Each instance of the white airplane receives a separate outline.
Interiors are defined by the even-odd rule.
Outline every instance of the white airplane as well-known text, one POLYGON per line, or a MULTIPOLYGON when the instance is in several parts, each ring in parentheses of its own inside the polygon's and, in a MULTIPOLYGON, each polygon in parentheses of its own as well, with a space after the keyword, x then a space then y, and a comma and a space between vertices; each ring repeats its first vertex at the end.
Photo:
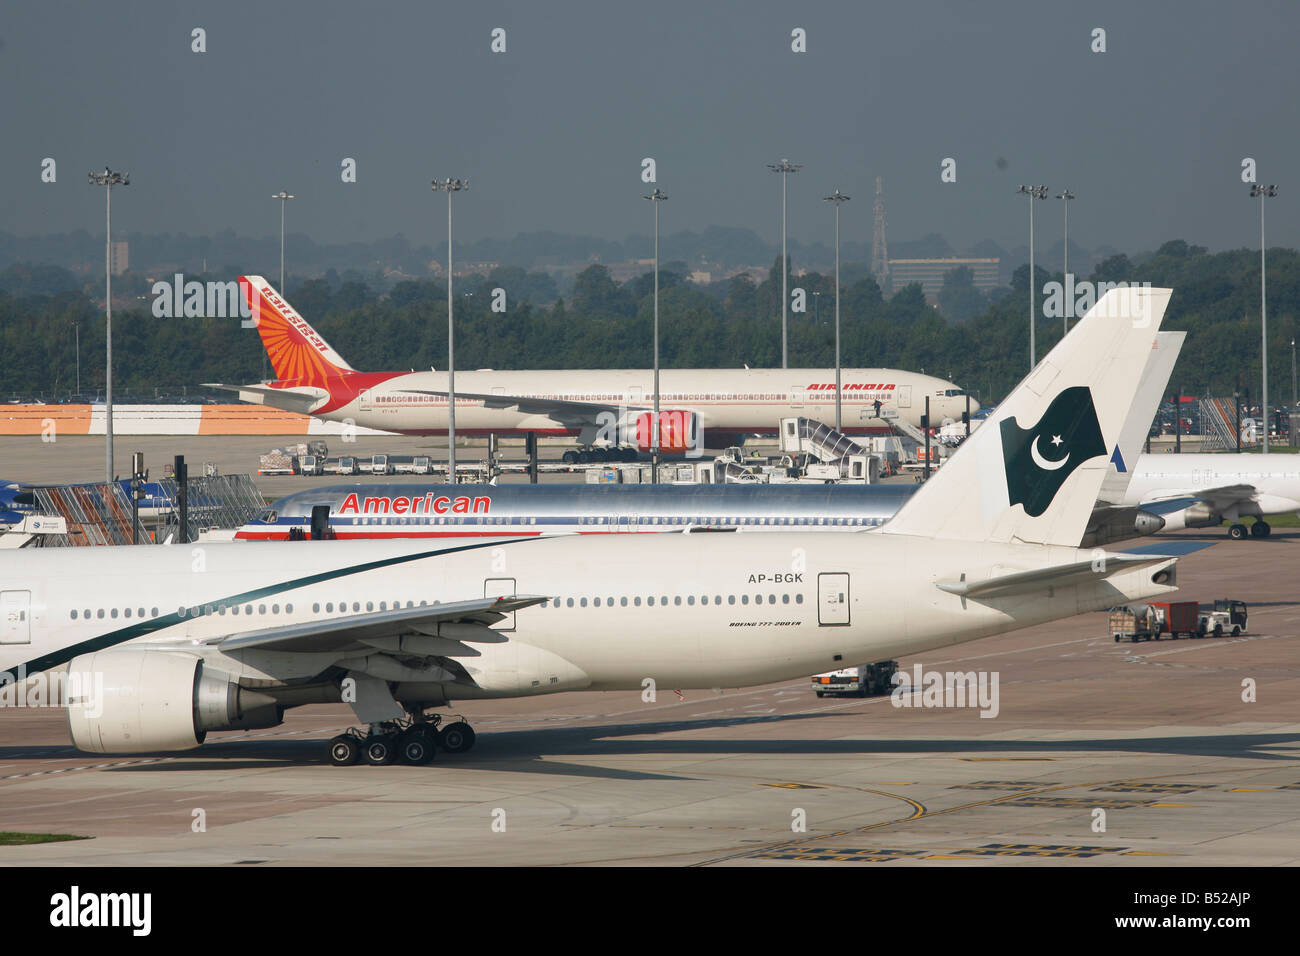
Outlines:
POLYGON ((210 731, 274 726, 296 704, 346 700, 367 729, 331 739, 329 756, 336 764, 428 761, 437 748, 455 752, 473 744, 473 730, 461 721, 443 728, 425 712, 453 701, 587 690, 736 687, 801 677, 857 662, 909 655, 1175 591, 1175 557, 1078 549, 1171 294, 1165 289, 1122 289, 1109 292, 1010 395, 991 418, 885 526, 856 533, 686 534, 537 537, 508 542, 318 541, 60 549, 0 556, 0 667, 21 682, 6 690, 19 694, 44 671, 67 667, 69 733, 77 748, 98 753, 173 751, 196 747, 210 731))
MULTIPOLYGON (((263 384, 211 386, 238 392, 243 401, 402 434, 445 434, 448 428, 448 373, 431 371, 364 372, 355 370, 261 276, 246 276, 239 279, 278 380, 263 384)), ((576 436, 587 448, 598 441, 648 450, 654 396, 651 370, 458 371, 456 377, 457 434, 467 436, 540 434, 576 436)), ((693 447, 696 433, 705 436, 709 447, 726 447, 748 434, 775 433, 780 417, 803 416, 834 424, 835 376, 824 369, 660 369, 661 446, 665 451, 680 452, 693 447)), ((843 432, 883 431, 896 419, 921 428, 928 396, 931 421, 960 420, 969 407, 964 389, 934 376, 889 369, 842 369, 840 388, 843 432)), ((979 403, 969 398, 970 413, 978 411, 979 403)))
POLYGON ((1233 539, 1268 537, 1272 527, 1262 518, 1267 515, 1300 512, 1300 454, 1150 454, 1141 456, 1124 496, 1124 502, 1165 518, 1165 530, 1217 526, 1225 520, 1231 522, 1228 532, 1233 539), (1256 518, 1248 528, 1240 519, 1250 516, 1256 518))

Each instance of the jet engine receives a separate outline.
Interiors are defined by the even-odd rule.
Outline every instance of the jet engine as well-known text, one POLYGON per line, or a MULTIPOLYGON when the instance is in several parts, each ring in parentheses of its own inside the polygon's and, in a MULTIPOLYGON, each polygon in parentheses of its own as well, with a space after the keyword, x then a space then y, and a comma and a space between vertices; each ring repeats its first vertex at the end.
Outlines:
POLYGON ((1138 508, 1124 508, 1108 507, 1095 510, 1080 546, 1086 548, 1153 534, 1167 529, 1165 519, 1154 513, 1138 508))
POLYGON ((192 749, 201 744, 209 730, 269 728, 282 722, 283 709, 276 700, 260 692, 241 687, 230 675, 206 668, 201 658, 184 654, 131 648, 83 654, 73 659, 69 667, 83 693, 66 701, 70 736, 77 749, 94 753, 127 753, 192 749))
POLYGON ((1223 517, 1206 502, 1198 501, 1187 508, 1164 515, 1165 525, 1165 530, 1174 531, 1186 528, 1195 528, 1216 526, 1222 523, 1223 517))

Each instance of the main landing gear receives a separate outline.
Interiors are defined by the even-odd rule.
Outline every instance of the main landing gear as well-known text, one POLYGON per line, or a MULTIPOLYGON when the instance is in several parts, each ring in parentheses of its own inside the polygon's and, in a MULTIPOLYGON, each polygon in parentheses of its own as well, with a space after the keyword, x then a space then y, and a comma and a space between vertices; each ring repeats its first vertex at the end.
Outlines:
POLYGON ((1239 540, 1244 539, 1248 536, 1256 538, 1267 538, 1271 532, 1271 526, 1261 519, 1256 519, 1254 523, 1248 527, 1241 523, 1234 523, 1228 528, 1228 533, 1231 538, 1239 540))
POLYGON ((328 745, 328 757, 334 766, 346 766, 362 762, 377 766, 399 763, 410 765, 423 765, 433 760, 438 749, 448 753, 464 753, 473 747, 477 736, 470 725, 461 718, 444 726, 442 715, 420 715, 406 720, 388 721, 370 725, 365 732, 354 728, 331 739, 328 745))

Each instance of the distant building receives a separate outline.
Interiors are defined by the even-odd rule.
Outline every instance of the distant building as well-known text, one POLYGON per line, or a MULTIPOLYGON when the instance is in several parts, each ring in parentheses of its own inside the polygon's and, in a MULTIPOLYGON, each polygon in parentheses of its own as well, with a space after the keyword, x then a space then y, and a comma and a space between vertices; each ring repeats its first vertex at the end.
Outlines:
POLYGON ((129 244, 127 240, 118 240, 110 243, 110 268, 113 275, 121 275, 126 272, 129 267, 129 244))
POLYGON ((888 270, 893 289, 897 290, 908 284, 919 282, 925 295, 937 295, 948 272, 963 267, 969 268, 973 273, 976 288, 986 292, 991 291, 1000 285, 999 272, 1000 258, 939 258, 917 259, 888 259, 888 270))
POLYGON ((690 272, 689 281, 696 284, 707 285, 712 282, 712 272, 704 270, 698 270, 690 272))

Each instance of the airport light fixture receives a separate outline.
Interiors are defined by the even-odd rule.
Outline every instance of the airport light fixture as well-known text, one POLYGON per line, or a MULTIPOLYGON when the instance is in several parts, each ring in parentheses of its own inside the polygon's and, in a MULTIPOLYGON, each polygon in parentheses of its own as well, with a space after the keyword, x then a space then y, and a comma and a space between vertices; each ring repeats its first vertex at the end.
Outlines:
POLYGON ((653 318, 653 415, 651 425, 652 465, 652 483, 657 484, 658 478, 660 451, 660 382, 659 347, 659 203, 670 198, 657 187, 653 193, 642 198, 652 202, 654 213, 654 257, 653 318))
POLYGON ((432 190, 437 191, 446 191, 448 199, 447 301, 448 309, 448 425, 449 483, 456 484, 455 392, 454 387, 454 343, 452 253, 452 199, 455 192, 469 189, 469 180, 451 179, 439 180, 435 178, 432 182, 432 190))
POLYGON ((1029 323, 1029 335, 1030 371, 1036 364, 1036 344, 1035 340, 1036 320, 1036 303, 1034 249, 1034 214, 1033 199, 1047 199, 1048 188, 1043 185, 1034 186, 1018 185, 1017 194, 1025 194, 1029 200, 1029 300, 1030 306, 1029 323))
MULTIPOLYGON (((1067 188, 1055 197, 1063 201, 1064 221, 1064 242, 1063 253, 1064 257, 1063 280, 1068 286, 1069 281, 1068 258, 1068 201, 1077 197, 1067 188)), ((1069 308, 1063 310, 1063 334, 1068 333, 1069 308)))
POLYGON ((1263 422, 1263 435, 1261 453, 1269 454, 1269 440, 1270 422, 1268 400, 1268 369, 1265 256, 1265 226, 1264 199, 1276 197, 1278 193, 1278 186, 1253 184, 1250 190, 1250 197, 1261 199, 1260 204, 1261 320, 1262 352, 1262 378, 1261 411, 1263 422))
POLYGON ((129 173, 118 173, 106 167, 103 173, 88 173, 88 184, 106 187, 106 383, 105 387, 106 433, 106 482, 114 481, 114 449, 112 391, 112 338, 111 277, 112 273, 111 204, 111 190, 113 186, 126 186, 130 184, 129 173))
MULTIPOLYGON (((279 293, 282 297, 287 295, 285 265, 285 209, 288 200, 292 200, 296 197, 283 190, 276 194, 272 194, 271 198, 280 200, 282 208, 281 212, 280 249, 280 274, 279 293)), ((266 380, 269 376, 267 352, 263 348, 263 379, 266 380)))
POLYGON ((841 350, 840 327, 840 208, 843 202, 849 201, 851 197, 843 194, 837 187, 832 195, 824 197, 824 201, 833 203, 835 211, 835 426, 837 431, 841 430, 841 350))
POLYGON ((787 159, 783 159, 777 164, 767 164, 771 171, 780 173, 782 177, 782 248, 781 265, 782 299, 781 321, 782 325, 782 368, 788 368, 788 295, 787 284, 788 272, 786 214, 787 175, 803 168, 803 164, 792 163, 787 159))

